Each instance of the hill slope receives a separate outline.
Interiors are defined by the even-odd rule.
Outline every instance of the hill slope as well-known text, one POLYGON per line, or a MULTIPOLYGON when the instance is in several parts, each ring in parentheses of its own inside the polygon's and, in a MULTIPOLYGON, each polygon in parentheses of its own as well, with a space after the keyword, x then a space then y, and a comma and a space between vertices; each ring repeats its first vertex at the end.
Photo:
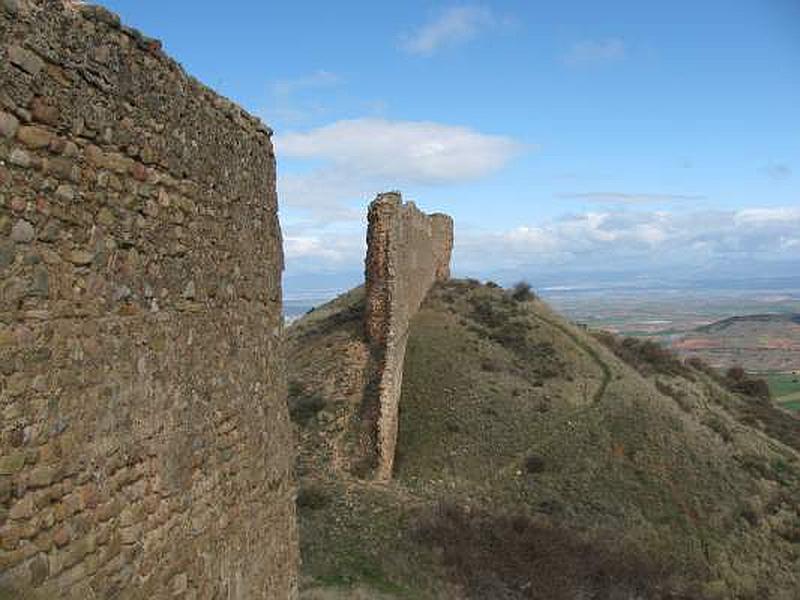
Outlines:
POLYGON ((727 368, 738 364, 748 370, 761 372, 770 371, 785 372, 797 369, 800 364, 800 314, 758 314, 732 317, 703 326, 681 336, 673 341, 673 348, 684 356, 699 356, 720 368, 727 368))
POLYGON ((518 301, 502 290, 468 281, 450 281, 435 287, 412 323, 405 362, 395 478, 384 485, 358 479, 359 417, 368 376, 369 351, 363 339, 363 290, 357 289, 306 316, 290 328, 290 407, 297 427, 300 523, 305 597, 466 598, 682 597, 689 598, 793 598, 800 587, 800 463, 797 421, 762 404, 754 412, 751 400, 729 392, 704 370, 687 367, 668 355, 644 355, 630 364, 588 332, 565 321, 538 300, 518 301))
POLYGON ((800 325, 800 315, 794 314, 756 314, 730 317, 713 323, 696 328, 697 332, 714 333, 735 328, 741 326, 748 326, 755 323, 762 324, 774 324, 780 326, 790 324, 795 324, 800 325))

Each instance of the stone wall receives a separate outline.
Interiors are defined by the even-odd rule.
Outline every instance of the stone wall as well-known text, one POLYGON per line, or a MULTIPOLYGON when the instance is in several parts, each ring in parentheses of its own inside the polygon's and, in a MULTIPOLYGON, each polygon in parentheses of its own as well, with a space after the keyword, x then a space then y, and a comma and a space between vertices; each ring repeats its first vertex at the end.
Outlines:
POLYGON ((159 43, 125 27, 106 10, 55 0, 3 0, 0 4, 0 598, 292 598, 296 596, 297 551, 291 467, 292 442, 285 400, 280 278, 283 262, 275 192, 275 164, 269 129, 193 79, 161 52, 159 43))
POLYGON ((449 268, 453 242, 453 223, 451 217, 441 214, 425 215, 412 203, 403 204, 401 194, 393 192, 379 195, 370 206, 368 220, 366 271, 366 334, 376 361, 374 398, 366 398, 375 405, 366 413, 373 415, 375 442, 377 453, 376 476, 380 479, 391 478, 397 435, 399 402, 402 383, 402 371, 410 321, 418 310, 427 293, 435 282, 449 278, 449 268))

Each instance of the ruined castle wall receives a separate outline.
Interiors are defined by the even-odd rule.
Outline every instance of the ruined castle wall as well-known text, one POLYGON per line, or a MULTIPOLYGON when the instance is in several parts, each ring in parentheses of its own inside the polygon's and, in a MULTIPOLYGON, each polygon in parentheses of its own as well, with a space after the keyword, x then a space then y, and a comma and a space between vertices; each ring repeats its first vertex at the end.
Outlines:
POLYGON ((284 366, 280 344, 282 251, 276 204, 274 159, 269 129, 187 75, 161 52, 159 43, 123 26, 105 10, 54 0, 3 0, 0 4, 0 598, 167 598, 284 599, 295 597, 297 551, 284 366))
POLYGON ((417 209, 413 203, 403 204, 400 193, 387 193, 379 196, 369 207, 368 248, 366 263, 366 333, 377 362, 376 371, 375 441, 377 456, 376 476, 382 480, 391 477, 397 437, 399 402, 402 383, 403 365, 410 321, 416 313, 427 293, 435 282, 449 278, 449 267, 453 241, 453 223, 450 217, 440 214, 427 215, 417 209))

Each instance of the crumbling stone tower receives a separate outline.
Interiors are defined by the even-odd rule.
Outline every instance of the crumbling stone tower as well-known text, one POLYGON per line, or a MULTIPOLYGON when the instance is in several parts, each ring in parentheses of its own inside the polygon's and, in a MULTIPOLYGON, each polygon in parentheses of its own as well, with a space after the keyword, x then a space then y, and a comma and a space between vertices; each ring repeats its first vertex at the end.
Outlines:
POLYGON ((366 267, 366 333, 376 365, 374 397, 365 400, 373 405, 366 411, 373 421, 367 424, 373 431, 377 456, 376 478, 387 479, 391 477, 396 446, 399 404, 402 382, 403 364, 410 323, 431 287, 438 281, 449 279, 453 243, 453 221, 449 216, 442 214, 425 215, 411 202, 404 204, 398 191, 379 195, 369 207, 366 267))
POLYGON ((275 186, 275 161, 268 127, 190 77, 160 50, 160 43, 120 24, 119 18, 103 9, 59 0, 6 0, 0 4, 0 591, 16 598, 295 598, 298 559, 291 468, 292 443, 285 398, 280 278, 283 262, 275 186))

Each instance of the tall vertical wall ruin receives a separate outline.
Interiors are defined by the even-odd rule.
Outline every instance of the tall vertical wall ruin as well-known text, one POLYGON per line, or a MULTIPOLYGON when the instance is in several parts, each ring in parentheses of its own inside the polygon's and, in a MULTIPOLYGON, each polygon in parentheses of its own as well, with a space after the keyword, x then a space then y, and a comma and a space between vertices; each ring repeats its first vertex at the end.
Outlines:
POLYGON ((412 203, 403 204, 400 193, 393 192, 380 195, 371 204, 368 217, 366 272, 366 334, 376 360, 376 368, 374 398, 367 399, 375 403, 370 412, 374 415, 375 441, 377 456, 376 477, 386 479, 391 478, 397 437, 399 402, 402 383, 403 365, 410 321, 418 310, 427 293, 435 282, 449 278, 453 236, 453 222, 449 216, 441 214, 425 215, 412 203))
POLYGON ((268 128, 190 77, 161 52, 159 43, 123 26, 106 10, 58 0, 4 0, 0 5, 0 597, 29 598, 168 598, 281 599, 296 597, 297 555, 290 442, 281 341, 281 238, 277 216, 274 157, 268 128))

